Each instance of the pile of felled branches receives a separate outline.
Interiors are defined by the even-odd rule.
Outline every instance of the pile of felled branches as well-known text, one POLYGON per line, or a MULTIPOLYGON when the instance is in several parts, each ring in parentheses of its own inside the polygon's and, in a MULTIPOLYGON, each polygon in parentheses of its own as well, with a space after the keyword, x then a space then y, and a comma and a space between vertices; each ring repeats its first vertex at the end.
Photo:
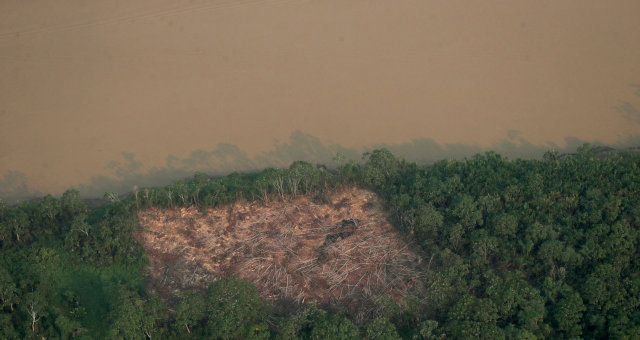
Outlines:
POLYGON ((302 196, 288 203, 246 204, 212 210, 203 216, 194 209, 177 210, 168 218, 169 211, 141 216, 141 223, 148 229, 141 237, 152 263, 152 278, 178 295, 180 289, 190 288, 203 289, 214 280, 231 275, 253 282, 265 298, 286 298, 300 303, 313 302, 360 306, 359 314, 370 313, 365 306, 373 306, 380 297, 387 296, 400 303, 420 286, 424 275, 419 267, 417 258, 398 234, 385 220, 380 212, 372 209, 368 203, 375 198, 372 193, 355 189, 332 198, 334 205, 317 205, 302 196), (173 263, 166 263, 170 257, 173 263))

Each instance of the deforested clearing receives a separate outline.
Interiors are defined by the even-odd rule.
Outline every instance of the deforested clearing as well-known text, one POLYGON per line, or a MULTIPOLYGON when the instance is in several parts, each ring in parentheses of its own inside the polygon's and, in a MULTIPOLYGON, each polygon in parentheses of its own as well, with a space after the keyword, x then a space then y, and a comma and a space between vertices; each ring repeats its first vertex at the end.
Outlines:
POLYGON ((387 296, 402 304, 405 296, 419 292, 423 276, 419 259, 411 250, 411 246, 387 221, 381 209, 381 201, 370 191, 353 188, 324 196, 323 204, 309 197, 300 196, 284 202, 238 202, 232 205, 200 211, 194 207, 167 209, 150 209, 139 213, 140 232, 136 236, 144 246, 150 261, 150 288, 169 301, 177 297, 186 289, 203 290, 215 280, 233 275, 254 283, 262 296, 271 299, 286 299, 300 303, 309 302, 326 303, 344 306, 360 306, 360 314, 367 313, 365 306, 374 306, 379 297, 387 296))

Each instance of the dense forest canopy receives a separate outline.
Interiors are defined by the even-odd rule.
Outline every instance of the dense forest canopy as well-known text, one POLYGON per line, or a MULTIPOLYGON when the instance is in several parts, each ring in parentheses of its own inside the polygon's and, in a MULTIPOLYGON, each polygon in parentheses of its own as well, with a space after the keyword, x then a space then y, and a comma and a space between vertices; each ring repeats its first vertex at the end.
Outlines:
POLYGON ((640 257, 638 253, 640 216, 640 154, 620 152, 596 158, 596 150, 586 144, 575 154, 561 157, 551 151, 541 160, 509 160, 491 151, 462 161, 444 159, 426 168, 407 162, 382 149, 365 154, 362 162, 346 161, 335 170, 296 161, 287 169, 269 169, 256 173, 213 178, 200 173, 189 179, 162 188, 142 189, 121 199, 115 194, 105 194, 110 203, 89 209, 76 191, 70 189, 59 198, 47 196, 38 201, 24 202, 15 207, 0 205, 0 338, 57 338, 170 339, 193 338, 240 339, 248 338, 277 339, 436 339, 449 338, 472 339, 603 338, 640 339, 640 257), (363 322, 356 322, 346 311, 331 305, 293 304, 288 308, 274 308, 273 302, 262 299, 253 284, 231 277, 212 283, 206 292, 185 291, 179 301, 170 307, 145 290, 147 260, 143 249, 132 236, 138 226, 136 212, 152 207, 196 206, 203 209, 232 203, 238 200, 287 200, 298 195, 309 195, 321 202, 329 192, 353 185, 371 189, 384 199, 390 221, 413 242, 426 272, 423 293, 399 304, 391 299, 380 299, 376 315, 363 322))

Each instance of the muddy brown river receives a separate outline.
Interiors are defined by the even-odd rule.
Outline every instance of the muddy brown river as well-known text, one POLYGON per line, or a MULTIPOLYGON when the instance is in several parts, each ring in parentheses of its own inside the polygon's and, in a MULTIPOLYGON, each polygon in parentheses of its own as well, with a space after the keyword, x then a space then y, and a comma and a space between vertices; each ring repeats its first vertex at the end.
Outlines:
POLYGON ((537 157, 548 147, 571 148, 585 141, 612 144, 637 144, 640 138, 640 4, 637 0, 560 2, 333 0, 197 0, 180 2, 160 0, 89 2, 77 0, 4 1, 0 2, 0 197, 11 200, 41 193, 59 193, 73 185, 88 195, 101 195, 105 190, 124 191, 134 186, 162 185, 198 170, 221 173, 285 164, 296 157, 328 163, 337 151, 356 157, 361 151, 384 143, 408 158, 424 160, 452 155, 466 155, 491 147, 515 156, 537 157))

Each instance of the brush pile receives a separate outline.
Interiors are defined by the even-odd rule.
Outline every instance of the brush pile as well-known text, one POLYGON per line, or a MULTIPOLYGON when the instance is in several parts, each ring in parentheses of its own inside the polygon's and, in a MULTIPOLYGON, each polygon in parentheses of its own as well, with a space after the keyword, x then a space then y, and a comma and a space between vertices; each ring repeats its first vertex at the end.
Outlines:
POLYGON ((234 275, 254 283, 263 297, 271 299, 288 299, 299 303, 310 302, 326 303, 342 306, 357 306, 360 310, 354 312, 364 319, 369 312, 365 306, 373 307, 380 297, 387 296, 402 304, 404 297, 420 288, 424 273, 419 267, 419 260, 399 234, 386 220, 377 197, 371 192, 359 189, 351 189, 329 196, 330 204, 316 204, 307 197, 297 197, 288 202, 242 202, 200 213, 196 208, 181 208, 169 210, 150 209, 139 214, 139 220, 142 230, 136 237, 142 242, 150 260, 151 288, 170 301, 186 289, 203 290, 212 282, 223 277, 234 275))

